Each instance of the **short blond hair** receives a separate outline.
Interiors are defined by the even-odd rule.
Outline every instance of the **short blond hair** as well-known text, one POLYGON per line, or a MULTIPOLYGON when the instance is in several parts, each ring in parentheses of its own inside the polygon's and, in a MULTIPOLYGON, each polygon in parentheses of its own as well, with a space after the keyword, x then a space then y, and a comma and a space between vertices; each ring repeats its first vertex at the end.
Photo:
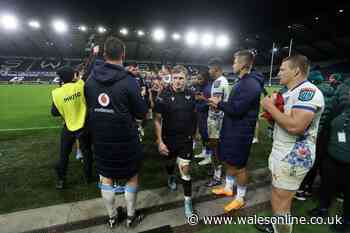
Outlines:
POLYGON ((181 65, 176 65, 176 66, 172 68, 172 74, 176 74, 181 73, 185 74, 185 77, 188 78, 188 71, 185 66, 181 65))

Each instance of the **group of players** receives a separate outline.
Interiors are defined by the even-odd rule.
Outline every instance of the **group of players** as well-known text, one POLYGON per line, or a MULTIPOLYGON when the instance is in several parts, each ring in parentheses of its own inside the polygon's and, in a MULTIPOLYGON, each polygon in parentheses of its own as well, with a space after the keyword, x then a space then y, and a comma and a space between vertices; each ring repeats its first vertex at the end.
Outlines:
MULTIPOLYGON (((245 207, 248 177, 246 168, 261 105, 270 123, 274 126, 272 151, 269 158, 269 166, 272 176, 272 187, 271 200, 273 215, 278 216, 290 216, 292 200, 306 175, 314 164, 319 123, 324 109, 324 96, 316 86, 307 80, 310 67, 308 59, 301 55, 293 55, 283 60, 279 73, 280 83, 286 87, 284 93, 280 94, 283 100, 282 107, 277 106, 277 95, 267 96, 261 100, 261 96, 264 91, 264 76, 253 70, 254 54, 247 50, 238 51, 233 57, 233 71, 239 79, 231 89, 223 74, 222 65, 219 60, 212 60, 209 64, 210 81, 202 83, 202 91, 196 91, 186 88, 189 77, 188 71, 184 66, 176 65, 169 73, 170 82, 157 79, 149 92, 140 87, 136 69, 122 67, 125 56, 125 45, 118 39, 112 36, 106 40, 104 47, 104 62, 93 67, 87 81, 76 80, 75 71, 68 67, 57 72, 64 84, 53 92, 53 114, 62 116, 65 122, 61 140, 61 165, 57 167, 59 182, 64 183, 67 159, 75 139, 78 137, 86 164, 91 164, 92 152, 92 145, 96 169, 100 177, 99 187, 109 216, 108 224, 112 227, 118 222, 122 210, 115 205, 115 193, 118 189, 117 182, 124 180, 126 184, 124 191, 127 213, 127 227, 132 226, 142 220, 142 215, 136 211, 136 200, 139 183, 138 179, 143 159, 142 148, 138 129, 141 121, 146 117, 149 107, 153 108, 156 139, 159 152, 165 159, 165 165, 168 175, 168 187, 172 190, 176 189, 175 167, 178 168, 184 192, 184 212, 186 217, 190 217, 193 213, 192 201, 191 164, 193 157, 193 142, 198 124, 204 145, 213 155, 211 159, 214 169, 214 178, 207 186, 215 186, 212 190, 213 194, 233 197, 231 202, 224 206, 225 213, 245 207), (227 168, 224 186, 220 186, 220 174, 223 167, 227 168)), ((292 232, 292 225, 288 224, 260 225, 260 230, 267 232, 292 232)), ((91 179, 91 166, 87 165, 85 169, 87 179, 91 179)))

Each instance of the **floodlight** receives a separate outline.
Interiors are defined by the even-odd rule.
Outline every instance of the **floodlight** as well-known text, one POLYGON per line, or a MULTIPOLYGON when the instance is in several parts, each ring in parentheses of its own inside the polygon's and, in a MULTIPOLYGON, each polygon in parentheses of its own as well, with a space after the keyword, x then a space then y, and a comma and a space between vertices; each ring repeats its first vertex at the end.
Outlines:
POLYGON ((186 43, 189 45, 194 45, 198 40, 198 36, 196 32, 192 31, 191 31, 187 33, 185 39, 186 43))
POLYGON ((128 34, 128 30, 126 28, 122 28, 120 31, 121 34, 125 36, 128 34))
POLYGON ((7 30, 13 30, 17 29, 18 25, 18 20, 14 15, 6 14, 2 16, 1 17, 0 21, 3 27, 7 30))
POLYGON ((216 39, 216 46, 220 48, 224 48, 228 46, 230 42, 228 37, 225 35, 219 35, 216 39))
POLYGON ((87 31, 87 27, 83 25, 81 25, 81 27, 80 25, 78 29, 83 32, 86 32, 87 31))
POLYGON ((205 47, 210 47, 214 42, 214 36, 211 34, 207 33, 203 35, 201 39, 201 45, 205 47))
POLYGON ((159 42, 164 40, 166 36, 165 31, 163 29, 159 28, 154 30, 152 35, 153 35, 154 40, 158 41, 159 42))
POLYGON ((97 29, 97 31, 101 34, 105 33, 107 31, 106 28, 105 28, 101 26, 100 25, 97 29))
POLYGON ((144 31, 140 30, 138 30, 137 33, 138 36, 141 37, 145 35, 144 31))
POLYGON ((29 21, 28 24, 31 28, 38 29, 41 27, 40 23, 37 21, 32 20, 34 21, 29 21))
POLYGON ((177 40, 181 39, 181 35, 178 33, 174 33, 172 36, 173 40, 177 41, 177 40))
POLYGON ((67 32, 68 28, 67 24, 62 20, 56 20, 52 23, 54 30, 55 28, 56 32, 60 33, 64 33, 67 32))

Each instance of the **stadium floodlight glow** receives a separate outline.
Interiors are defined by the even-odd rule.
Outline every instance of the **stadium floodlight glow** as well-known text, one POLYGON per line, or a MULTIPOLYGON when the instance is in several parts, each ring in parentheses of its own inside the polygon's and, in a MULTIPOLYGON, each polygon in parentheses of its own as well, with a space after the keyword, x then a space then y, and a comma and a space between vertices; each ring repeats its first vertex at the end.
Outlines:
POLYGON ((83 32, 86 32, 87 31, 87 27, 83 25, 81 25, 81 27, 80 25, 78 29, 83 32))
POLYGON ((128 34, 128 30, 126 28, 122 28, 120 31, 121 34, 125 36, 128 34))
POLYGON ((18 19, 13 15, 8 14, 1 16, 1 17, 0 21, 3 27, 7 30, 13 30, 17 29, 18 25, 18 19))
POLYGON ((37 21, 32 20, 34 21, 29 21, 28 24, 31 28, 38 29, 41 27, 40 23, 37 21))
POLYGON ((105 28, 101 26, 100 25, 97 29, 97 31, 101 34, 105 33, 107 31, 106 28, 105 28))
POLYGON ((219 35, 216 39, 216 46, 219 48, 224 48, 228 46, 230 42, 230 41, 228 37, 229 36, 223 35, 219 35))
POLYGON ((144 31, 140 30, 138 30, 137 33, 138 36, 141 37, 145 35, 144 31))
POLYGON ((152 34, 154 40, 160 42, 164 40, 166 36, 166 34, 164 30, 160 28, 156 29, 155 29, 152 34))
POLYGON ((194 45, 198 40, 198 36, 196 32, 192 31, 191 31, 187 33, 185 39, 186 43, 191 46, 192 45, 194 45))
POLYGON ((181 35, 178 33, 174 33, 172 36, 173 40, 178 41, 180 38, 181 40, 181 35))
POLYGON ((60 33, 64 33, 67 32, 68 28, 67 24, 62 20, 56 20, 52 23, 54 30, 55 28, 56 32, 60 33))
POLYGON ((339 13, 343 13, 344 11, 344 9, 339 9, 339 13))
POLYGON ((207 33, 203 35, 201 39, 201 45, 205 47, 210 47, 214 42, 214 36, 211 34, 207 33))

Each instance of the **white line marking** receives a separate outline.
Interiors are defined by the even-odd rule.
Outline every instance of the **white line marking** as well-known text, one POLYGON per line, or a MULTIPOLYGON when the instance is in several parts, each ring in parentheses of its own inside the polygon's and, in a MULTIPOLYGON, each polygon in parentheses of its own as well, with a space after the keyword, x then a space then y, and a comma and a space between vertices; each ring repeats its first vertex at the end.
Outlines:
POLYGON ((6 129, 0 129, 0 132, 4 132, 17 131, 35 130, 51 129, 56 129, 61 127, 59 126, 54 126, 50 127, 38 127, 26 128, 22 128, 6 129))

